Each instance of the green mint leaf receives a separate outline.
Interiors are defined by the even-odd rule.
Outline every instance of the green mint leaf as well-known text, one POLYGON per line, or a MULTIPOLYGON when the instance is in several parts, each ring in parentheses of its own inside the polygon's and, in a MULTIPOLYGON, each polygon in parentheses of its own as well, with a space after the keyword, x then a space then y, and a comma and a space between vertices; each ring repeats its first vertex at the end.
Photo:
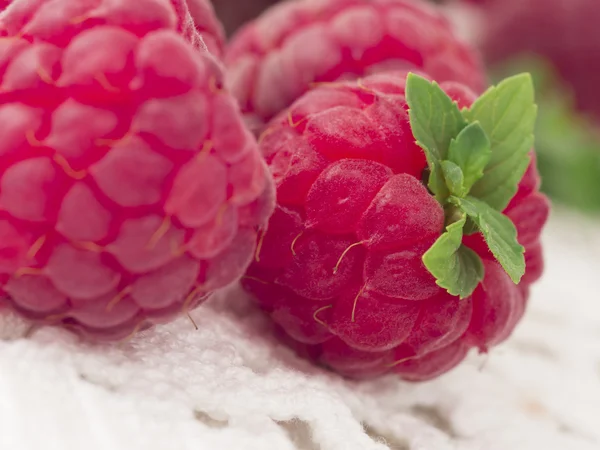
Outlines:
POLYGON ((493 255, 510 277, 515 284, 519 283, 525 272, 524 248, 519 243, 517 239, 517 230, 513 223, 508 217, 492 208, 490 205, 476 198, 470 196, 464 199, 451 196, 450 201, 457 206, 477 225, 493 255))
POLYGON ((448 154, 448 160, 460 167, 464 176, 464 188, 466 192, 463 195, 453 194, 461 197, 465 196, 476 182, 483 177, 485 168, 489 162, 492 154, 491 143, 481 125, 477 121, 470 124, 463 129, 456 138, 451 141, 448 154))
POLYGON ((453 162, 447 160, 441 162, 441 165, 446 184, 449 189, 450 193, 458 197, 464 197, 469 192, 465 187, 465 178, 463 172, 460 167, 453 162))
POLYGON ((525 172, 530 161, 529 152, 534 142, 534 130, 537 112, 537 107, 534 102, 534 87, 530 74, 521 74, 506 79, 487 91, 467 110, 462 113, 470 124, 478 121, 490 140, 492 153, 490 160, 484 171, 484 176, 475 183, 470 192, 471 195, 484 201, 498 211, 502 211, 516 193, 518 184, 525 172))
POLYGON ((418 145, 424 150, 430 171, 429 187, 439 201, 444 201, 449 194, 439 162, 446 159, 451 140, 459 134, 462 129, 466 126, 466 122, 457 105, 440 87, 437 83, 429 81, 417 75, 410 73, 407 78, 406 89, 406 98, 409 108, 409 113, 411 128, 418 145))
POLYGON ((462 299, 470 296, 484 276, 484 267, 480 257, 472 250, 462 245, 462 229, 466 221, 464 214, 461 219, 447 227, 445 232, 423 256, 423 261, 428 270, 436 279, 436 284, 445 289, 452 295, 458 296, 462 299))

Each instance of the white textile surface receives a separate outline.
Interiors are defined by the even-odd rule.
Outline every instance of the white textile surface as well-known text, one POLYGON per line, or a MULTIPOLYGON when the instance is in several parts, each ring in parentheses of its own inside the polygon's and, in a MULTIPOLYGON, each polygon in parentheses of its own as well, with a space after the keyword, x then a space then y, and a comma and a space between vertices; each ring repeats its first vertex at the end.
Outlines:
POLYGON ((300 360, 272 338, 266 321, 235 288, 192 313, 200 329, 196 331, 187 318, 145 332, 129 342, 116 346, 91 346, 58 329, 41 329, 28 338, 21 338, 27 327, 13 316, 0 317, 0 450, 204 450, 555 450, 600 450, 600 226, 563 214, 554 216, 546 233, 547 269, 544 280, 535 287, 529 311, 513 337, 486 357, 477 355, 449 374, 426 384, 407 384, 392 378, 360 383, 349 382, 300 360))

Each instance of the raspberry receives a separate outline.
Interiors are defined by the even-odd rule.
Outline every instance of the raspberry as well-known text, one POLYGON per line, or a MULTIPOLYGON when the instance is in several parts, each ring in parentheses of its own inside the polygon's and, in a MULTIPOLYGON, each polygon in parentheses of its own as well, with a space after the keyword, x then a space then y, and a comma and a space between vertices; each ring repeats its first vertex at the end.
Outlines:
POLYGON ((255 21, 244 27, 232 40, 225 59, 229 69, 228 80, 251 124, 259 129, 266 122, 304 93, 313 82, 327 82, 359 76, 385 69, 400 68, 422 69, 438 81, 462 81, 477 92, 483 89, 484 77, 477 55, 454 35, 448 22, 432 5, 406 0, 302 0, 285 2, 274 6, 255 21))
POLYGON ((253 136, 244 127, 235 99, 222 88, 222 74, 210 53, 197 51, 177 33, 177 17, 169 0, 54 0, 42 1, 16 0, 2 18, 2 39, 0 114, 4 129, 0 147, 0 285, 11 307, 36 323, 63 325, 92 338, 107 340, 122 339, 138 329, 168 319, 198 304, 201 298, 239 278, 253 256, 257 229, 266 222, 274 206, 271 182, 253 136))
MULTIPOLYGON (((526 274, 516 286, 489 251, 480 234, 465 236, 463 241, 482 257, 486 276, 470 296, 462 300, 441 288, 423 264, 422 257, 444 230, 444 210, 421 181, 427 164, 422 149, 415 144, 404 97, 406 72, 392 72, 367 76, 363 80, 333 83, 317 87, 296 101, 285 114, 271 121, 261 138, 261 148, 277 184, 277 206, 265 233, 260 236, 256 259, 241 282, 301 354, 349 377, 365 378, 392 372, 409 381, 424 381, 446 372, 462 361, 471 347, 485 351, 507 338, 525 311, 529 286, 541 276, 543 264, 539 235, 548 216, 548 201, 539 192, 539 179, 533 157, 513 199, 504 212, 515 222, 520 243, 526 247, 526 274)), ((476 96, 466 85, 446 81, 440 86, 462 106, 469 107, 476 96)))

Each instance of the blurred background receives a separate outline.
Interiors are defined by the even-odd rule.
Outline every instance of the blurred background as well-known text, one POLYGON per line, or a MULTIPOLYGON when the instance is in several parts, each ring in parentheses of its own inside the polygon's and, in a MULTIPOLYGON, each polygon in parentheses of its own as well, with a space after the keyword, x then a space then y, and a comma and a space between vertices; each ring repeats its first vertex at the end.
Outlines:
MULTIPOLYGON (((412 0, 440 3, 455 24, 458 32, 480 49, 492 82, 511 74, 526 71, 533 73, 536 82, 538 103, 540 108, 536 141, 539 168, 543 179, 543 189, 554 201, 555 205, 577 210, 600 218, 600 86, 600 0, 412 0)), ((278 0, 213 0, 217 12, 225 24, 226 32, 230 34, 278 0)))

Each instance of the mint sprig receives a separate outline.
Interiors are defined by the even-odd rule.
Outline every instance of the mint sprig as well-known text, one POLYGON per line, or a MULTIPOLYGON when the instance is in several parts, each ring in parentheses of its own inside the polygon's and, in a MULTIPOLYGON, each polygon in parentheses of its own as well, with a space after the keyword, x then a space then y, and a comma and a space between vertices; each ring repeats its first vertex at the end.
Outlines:
POLYGON ((495 258, 515 283, 519 283, 525 271, 524 249, 517 240, 517 231, 511 220, 501 212, 514 196, 530 161, 529 152, 533 144, 533 133, 537 109, 534 100, 532 79, 528 74, 511 77, 486 91, 471 107, 460 111, 457 104, 436 84, 414 74, 408 74, 406 94, 412 131, 427 160, 429 171, 428 187, 447 212, 447 226, 445 232, 423 256, 423 262, 440 286, 453 295, 465 298, 470 296, 484 277, 484 266, 480 257, 463 243, 463 235, 476 231, 481 233, 495 258))

